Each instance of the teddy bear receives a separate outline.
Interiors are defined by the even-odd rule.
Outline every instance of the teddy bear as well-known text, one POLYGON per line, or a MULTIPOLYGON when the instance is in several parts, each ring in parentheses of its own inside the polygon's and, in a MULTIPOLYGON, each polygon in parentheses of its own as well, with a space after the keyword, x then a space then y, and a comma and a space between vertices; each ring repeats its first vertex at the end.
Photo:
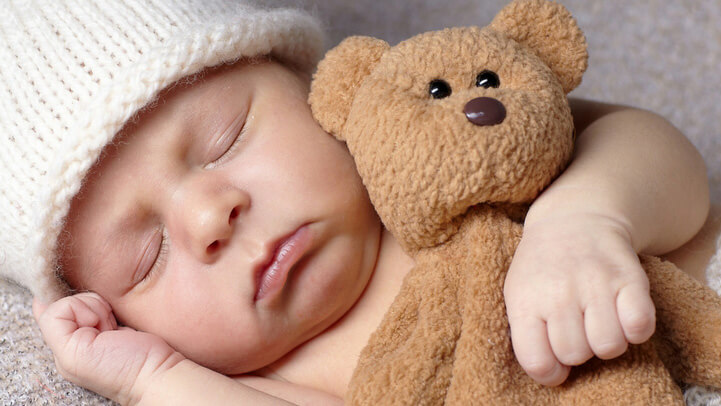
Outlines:
POLYGON ((315 118, 325 130, 346 143, 381 220, 415 262, 395 300, 361 354, 345 400, 356 405, 404 404, 511 405, 523 404, 564 405, 593 404, 683 404, 680 383, 721 387, 721 302, 717 295, 660 258, 642 255, 641 262, 648 275, 657 314, 657 331, 647 343, 631 346, 623 356, 607 361, 593 359, 573 369, 565 384, 546 388, 528 377, 514 358, 503 297, 504 279, 521 233, 526 207, 566 166, 573 152, 575 134, 567 94, 578 85, 587 66, 586 39, 569 12, 559 4, 543 0, 517 0, 504 7, 487 27, 454 28, 420 34, 393 46, 379 39, 352 36, 327 53, 314 76, 309 101, 315 118))

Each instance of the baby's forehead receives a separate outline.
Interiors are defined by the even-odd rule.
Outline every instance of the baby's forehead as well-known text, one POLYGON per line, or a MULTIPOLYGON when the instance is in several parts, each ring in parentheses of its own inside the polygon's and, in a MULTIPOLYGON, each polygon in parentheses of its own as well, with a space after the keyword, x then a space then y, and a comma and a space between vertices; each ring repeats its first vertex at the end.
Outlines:
POLYGON ((260 56, 252 58, 242 58, 233 62, 205 68, 198 72, 180 79, 168 86, 159 93, 158 98, 174 93, 181 92, 193 89, 193 94, 197 96, 209 96, 208 92, 216 92, 226 90, 230 90, 228 86, 233 82, 249 75, 249 69, 261 69, 279 63, 268 57, 260 56))
POLYGON ((110 145, 115 146, 133 142, 132 134, 143 126, 151 125, 155 127, 171 127, 168 131, 175 129, 191 134, 201 131, 212 131, 214 126, 222 125, 222 115, 230 110, 235 106, 228 102, 231 98, 236 101, 238 94, 249 91, 248 87, 243 83, 243 79, 247 74, 242 68, 246 63, 241 61, 234 64, 220 67, 208 68, 197 74, 182 79, 172 84, 162 91, 150 102, 129 119, 118 133, 110 145))
POLYGON ((138 117, 161 108, 176 110, 179 119, 186 119, 195 117, 211 111, 217 106, 212 105, 214 99, 225 96, 230 92, 235 90, 234 82, 241 78, 243 74, 242 70, 228 67, 208 68, 197 74, 183 78, 164 89, 149 103, 138 112, 129 122, 137 121, 138 117))

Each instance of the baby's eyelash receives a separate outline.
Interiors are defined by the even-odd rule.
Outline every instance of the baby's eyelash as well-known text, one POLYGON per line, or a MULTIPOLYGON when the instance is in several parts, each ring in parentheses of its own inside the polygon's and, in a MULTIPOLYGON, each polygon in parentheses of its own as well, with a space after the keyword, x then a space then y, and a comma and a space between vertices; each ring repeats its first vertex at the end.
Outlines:
POLYGON ((232 158, 235 152, 238 148, 246 132, 247 127, 244 122, 241 127, 231 144, 218 158, 211 162, 208 166, 212 167, 216 167, 221 165, 228 160, 232 158))
POLYGON ((246 127, 247 126, 243 125, 235 139, 231 145, 228 149, 221 157, 226 157, 230 158, 234 153, 237 149, 240 142, 244 137, 243 137, 246 131, 246 127))
POLYGON ((157 254, 154 260, 152 265, 149 270, 143 277, 140 282, 143 283, 150 279, 155 273, 160 271, 165 268, 167 260, 167 256, 169 249, 169 241, 167 233, 165 228, 163 228, 161 237, 161 241, 159 249, 157 254))

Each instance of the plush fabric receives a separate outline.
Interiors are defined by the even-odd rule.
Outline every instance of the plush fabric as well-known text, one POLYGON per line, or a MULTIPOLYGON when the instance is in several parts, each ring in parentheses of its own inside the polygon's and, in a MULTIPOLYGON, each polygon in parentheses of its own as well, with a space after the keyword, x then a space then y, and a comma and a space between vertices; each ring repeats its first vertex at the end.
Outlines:
POLYGON ((680 383, 721 387, 721 298, 669 262, 643 255, 640 260, 648 275, 657 315, 657 331, 649 342, 629 347, 624 355, 611 361, 592 360, 574 369, 565 384, 551 388, 538 385, 519 367, 512 350, 503 295, 505 275, 522 232, 523 209, 566 166, 573 148, 574 132, 566 96, 579 82, 586 68, 586 41, 565 7, 545 0, 516 0, 501 10, 488 27, 457 28, 419 34, 394 46, 370 37, 350 37, 328 53, 315 74, 309 99, 313 113, 324 129, 346 143, 381 220, 416 263, 383 320, 362 352, 345 398, 352 405, 399 404, 560 404, 683 404, 680 383))
MULTIPOLYGON (((717 117, 721 117, 721 77, 718 73, 721 63, 721 2, 706 0, 675 2, 656 0, 632 2, 621 0, 561 0, 572 12, 585 32, 589 47, 589 68, 581 85, 573 92, 573 96, 644 107, 665 116, 691 139, 706 159, 715 201, 721 198, 721 130, 717 117)), ((421 32, 453 26, 486 25, 508 0, 410 0, 386 2, 374 0, 275 0, 269 2, 278 5, 298 5, 312 12, 324 22, 329 38, 327 46, 332 48, 348 35, 361 34, 382 38, 392 44, 421 32)), ((25 289, 0 280, 0 404, 96 405, 110 403, 96 395, 92 395, 65 381, 56 373, 49 351, 43 345, 37 328, 30 315, 31 296, 25 289)), ((690 405, 721 405, 721 397, 694 388, 690 394, 690 405)))

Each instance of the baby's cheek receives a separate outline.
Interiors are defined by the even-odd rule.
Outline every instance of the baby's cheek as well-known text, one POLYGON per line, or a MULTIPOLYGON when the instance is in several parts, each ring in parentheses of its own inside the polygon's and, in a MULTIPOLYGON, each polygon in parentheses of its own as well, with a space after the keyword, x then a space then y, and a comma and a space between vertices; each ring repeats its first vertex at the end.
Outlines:
POLYGON ((256 361, 257 354, 262 351, 262 344, 256 326, 250 325, 239 319, 237 314, 222 313, 216 305, 215 310, 203 310, 203 308, 181 309, 175 309, 172 324, 166 324, 163 331, 157 332, 168 341, 171 346, 193 361, 216 371, 224 373, 242 373, 241 369, 251 368, 256 361))

